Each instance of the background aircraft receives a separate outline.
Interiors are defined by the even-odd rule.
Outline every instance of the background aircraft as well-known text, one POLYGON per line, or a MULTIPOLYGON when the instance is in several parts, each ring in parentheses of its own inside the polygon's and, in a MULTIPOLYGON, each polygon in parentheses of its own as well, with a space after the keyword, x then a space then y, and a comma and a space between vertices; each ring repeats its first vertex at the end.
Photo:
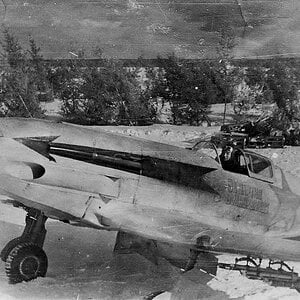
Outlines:
POLYGON ((25 228, 23 234, 7 244, 1 254, 10 283, 30 280, 47 273, 47 257, 42 248, 46 234, 45 223, 49 217, 72 225, 90 227, 97 229, 119 231, 114 251, 121 252, 137 251, 155 263, 160 255, 186 272, 195 266, 215 275, 217 267, 244 270, 249 277, 267 279, 286 285, 298 287, 298 275, 281 261, 286 260, 300 261, 300 254, 298 237, 300 232, 299 215, 299 196, 296 183, 265 157, 248 151, 238 150, 239 169, 235 172, 224 171, 219 162, 201 152, 197 152, 173 146, 66 124, 29 119, 13 119, 1 118, 0 123, 1 165, 0 182, 1 194, 5 196, 5 203, 24 208, 27 212, 25 228), (246 256, 244 266, 237 261, 233 265, 218 263, 217 255, 222 253, 242 254, 246 256), (271 259, 269 266, 279 263, 279 269, 262 268, 260 264, 262 258, 271 259))

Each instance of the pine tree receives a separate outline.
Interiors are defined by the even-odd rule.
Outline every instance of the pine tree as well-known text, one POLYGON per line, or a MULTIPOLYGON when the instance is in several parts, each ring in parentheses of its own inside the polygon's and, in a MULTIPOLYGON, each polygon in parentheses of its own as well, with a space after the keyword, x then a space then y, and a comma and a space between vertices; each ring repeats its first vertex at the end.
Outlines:
POLYGON ((64 78, 64 83, 59 87, 62 101, 62 113, 68 121, 83 124, 121 124, 134 125, 144 120, 151 119, 153 115, 153 111, 149 99, 145 98, 137 80, 137 75, 135 71, 131 72, 127 70, 119 63, 115 61, 103 59, 101 67, 86 66, 84 62, 78 63, 76 60, 69 65, 64 67, 69 71, 65 72, 62 66, 59 71, 60 74, 67 74, 64 78))
POLYGON ((33 67, 33 60, 30 60, 26 51, 21 46, 16 38, 10 33, 8 29, 4 29, 3 34, 3 40, 1 44, 3 50, 1 54, 4 60, 7 64, 3 73, 2 74, 2 88, 0 96, 0 100, 3 108, 1 114, 4 116, 33 117, 41 117, 43 114, 37 99, 37 94, 36 73, 33 67))

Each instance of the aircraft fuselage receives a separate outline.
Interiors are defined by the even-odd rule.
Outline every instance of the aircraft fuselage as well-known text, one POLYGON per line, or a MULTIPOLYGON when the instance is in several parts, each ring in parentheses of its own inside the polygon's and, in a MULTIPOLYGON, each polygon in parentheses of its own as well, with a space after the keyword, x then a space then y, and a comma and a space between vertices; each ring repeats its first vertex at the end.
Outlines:
POLYGON ((188 248, 194 248, 199 237, 208 236, 210 251, 217 253, 227 252, 283 260, 300 260, 300 241, 289 239, 300 233, 299 214, 299 196, 289 187, 283 172, 273 166, 272 182, 223 170, 219 163, 204 154, 173 146, 115 134, 102 130, 86 128, 79 126, 28 119, 4 119, 0 120, 0 143, 2 150, 1 168, 13 177, 5 179, 8 185, 14 184, 12 178, 17 178, 21 183, 13 191, 2 189, 2 193, 26 207, 32 207, 41 211, 48 217, 78 225, 95 227, 99 229, 131 231, 136 226, 136 234, 165 243, 183 244, 188 248), (116 222, 108 217, 102 218, 106 211, 106 205, 129 212, 136 211, 132 218, 125 218, 116 222), (42 148, 45 143, 49 143, 49 148, 42 148), (142 213, 146 213, 149 218, 144 218, 142 213), (148 229, 153 227, 153 236, 148 229), (155 233, 161 229, 160 234, 155 233))

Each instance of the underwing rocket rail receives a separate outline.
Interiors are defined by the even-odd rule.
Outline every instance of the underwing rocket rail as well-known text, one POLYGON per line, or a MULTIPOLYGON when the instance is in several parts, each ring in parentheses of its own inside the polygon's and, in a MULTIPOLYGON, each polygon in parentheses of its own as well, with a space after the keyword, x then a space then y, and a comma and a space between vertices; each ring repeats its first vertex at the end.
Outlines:
POLYGON ((261 267, 261 260, 256 264, 255 260, 249 257, 244 258, 236 259, 234 264, 222 263, 218 263, 218 267, 222 268, 222 269, 239 271, 244 274, 247 278, 252 279, 265 281, 271 284, 271 285, 278 286, 294 288, 300 291, 300 278, 298 273, 296 272, 285 263, 281 261, 269 261, 268 267, 261 267), (273 268, 274 265, 279 265, 278 269, 273 268), (247 265, 239 263, 245 261, 247 265))

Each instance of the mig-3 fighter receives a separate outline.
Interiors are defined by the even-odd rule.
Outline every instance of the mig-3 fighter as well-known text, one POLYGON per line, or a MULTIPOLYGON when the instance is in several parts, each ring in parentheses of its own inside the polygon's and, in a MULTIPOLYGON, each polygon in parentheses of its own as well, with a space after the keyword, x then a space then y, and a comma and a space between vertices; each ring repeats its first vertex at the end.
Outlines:
POLYGON ((5 263, 6 274, 10 283, 28 281, 40 276, 45 276, 47 269, 47 256, 42 248, 46 235, 45 222, 50 218, 74 225, 118 232, 114 251, 121 253, 135 251, 154 262, 162 256, 185 272, 195 267, 216 275, 218 267, 244 271, 248 277, 262 279, 297 288, 299 283, 298 274, 283 261, 300 261, 300 210, 300 187, 297 191, 298 183, 273 164, 271 160, 253 152, 237 149, 235 155, 237 170, 227 171, 223 168, 217 152, 211 157, 200 151, 195 151, 165 144, 107 132, 103 130, 62 123, 32 119, 0 118, 0 192, 4 203, 25 209, 27 213, 26 224, 23 234, 9 242, 1 252, 1 258, 5 263), (218 261, 218 255, 228 253, 245 256, 231 264, 225 264, 218 261), (270 260, 268 267, 261 267, 262 258, 270 260))

